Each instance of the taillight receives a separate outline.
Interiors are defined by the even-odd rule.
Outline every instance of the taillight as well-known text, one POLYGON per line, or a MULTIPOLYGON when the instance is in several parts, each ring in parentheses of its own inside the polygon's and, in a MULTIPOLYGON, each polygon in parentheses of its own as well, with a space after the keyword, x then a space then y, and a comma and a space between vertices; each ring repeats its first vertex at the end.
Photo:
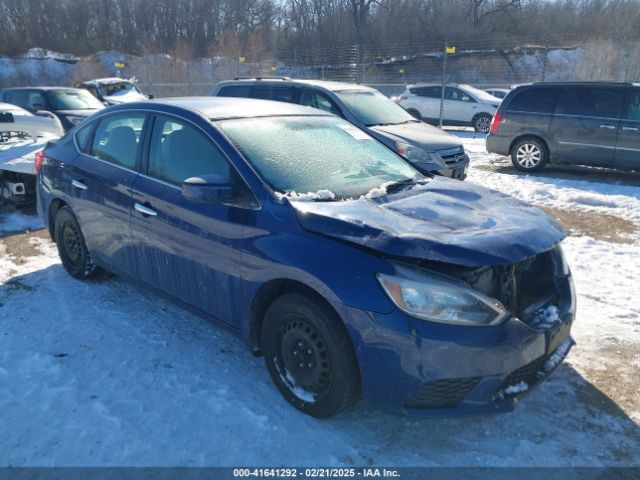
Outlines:
POLYGON ((499 131, 499 125, 501 121, 501 114, 498 112, 496 112, 492 119, 489 130, 489 132, 493 134, 497 134, 499 131))
POLYGON ((42 165, 44 162, 46 158, 46 156, 43 151, 39 151, 35 153, 35 170, 38 175, 41 171, 42 165))

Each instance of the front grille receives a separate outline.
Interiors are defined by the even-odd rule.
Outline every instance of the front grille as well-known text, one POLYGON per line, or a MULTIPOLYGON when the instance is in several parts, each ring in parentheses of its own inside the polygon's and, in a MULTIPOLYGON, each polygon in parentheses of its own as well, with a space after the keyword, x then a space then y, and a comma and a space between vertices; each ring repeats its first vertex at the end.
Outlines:
POLYGON ((441 159, 448 165, 454 165, 464 161, 465 159, 464 149, 461 147, 457 147, 451 149, 441 150, 437 152, 441 159))
POLYGON ((549 356, 543 356, 519 368, 510 374, 504 381, 498 390, 498 391, 502 391, 511 386, 517 385, 523 382, 527 384, 530 387, 539 381, 541 377, 540 372, 544 372, 544 365, 549 356))
POLYGON ((476 386, 480 381, 481 377, 471 377, 473 378, 451 379, 437 380, 425 383, 421 386, 404 405, 409 408, 441 408, 454 406, 461 402, 476 386))

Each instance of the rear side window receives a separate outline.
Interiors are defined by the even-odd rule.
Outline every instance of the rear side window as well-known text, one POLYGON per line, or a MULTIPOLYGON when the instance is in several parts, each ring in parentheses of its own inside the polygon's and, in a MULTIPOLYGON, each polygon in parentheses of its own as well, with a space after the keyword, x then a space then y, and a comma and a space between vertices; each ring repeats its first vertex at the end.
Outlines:
POLYGON ((75 136, 77 144, 80 150, 81 151, 86 153, 88 148, 91 135, 94 126, 94 122, 79 129, 75 136))
POLYGON ((146 114, 140 113, 135 114, 123 114, 107 117, 101 120, 96 129, 90 151, 90 155, 117 165, 132 169, 135 169, 135 162, 142 130, 146 114))
POLYGON ((432 98, 441 98, 441 88, 436 86, 432 86, 430 87, 415 87, 410 89, 411 93, 418 96, 432 98))
POLYGON ((196 176, 211 174, 217 174, 225 179, 230 180, 230 166, 223 154, 205 135, 194 127, 171 117, 157 116, 154 124, 149 155, 148 175, 175 185, 181 185, 184 180, 196 176))
POLYGON ((565 89, 562 94, 560 113, 571 115, 610 118, 619 118, 621 110, 624 94, 624 89, 600 88, 579 88, 565 89))
POLYGON ((30 109, 29 102, 30 98, 33 96, 28 94, 32 92, 25 90, 18 90, 16 91, 7 91, 5 94, 5 100, 6 102, 30 109))
POLYGON ((555 111, 560 91, 558 88, 533 88, 527 89, 520 92, 516 93, 514 98, 510 102, 507 111, 550 114, 555 111))
POLYGON ((227 97, 248 98, 252 98, 252 87, 248 85, 235 85, 233 86, 225 86, 219 91, 218 96, 227 97))
POLYGON ((270 100, 291 103, 298 103, 299 95, 299 91, 292 87, 259 86, 255 87, 254 98, 270 100))
POLYGON ((640 121, 640 89, 635 89, 630 92, 629 100, 626 111, 625 118, 629 120, 640 121))

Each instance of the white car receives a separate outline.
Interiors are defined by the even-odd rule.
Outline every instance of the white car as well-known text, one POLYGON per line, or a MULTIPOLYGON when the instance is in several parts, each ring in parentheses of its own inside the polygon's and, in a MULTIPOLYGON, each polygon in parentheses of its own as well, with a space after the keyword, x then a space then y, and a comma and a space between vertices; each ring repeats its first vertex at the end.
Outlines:
POLYGON ((22 138, 29 136, 35 142, 38 137, 49 136, 54 136, 59 137, 64 134, 64 130, 60 121, 56 116, 48 112, 42 112, 41 115, 35 115, 24 109, 16 105, 0 102, 0 141, 8 141, 10 137, 18 136, 22 138))
MULTIPOLYGON (((443 125, 472 126, 477 132, 488 133, 492 117, 500 104, 501 100, 484 91, 468 85, 449 84, 445 86, 443 112, 443 125)), ((399 104, 415 117, 431 123, 437 124, 439 120, 442 89, 440 84, 417 84, 408 86, 404 93, 399 97, 399 104)))
POLYGON ((17 205, 32 202, 35 198, 35 178, 34 155, 44 147, 49 140, 57 139, 65 133, 60 120, 50 112, 43 112, 39 115, 34 115, 28 111, 18 106, 0 102, 0 204, 6 201, 12 202, 17 205))

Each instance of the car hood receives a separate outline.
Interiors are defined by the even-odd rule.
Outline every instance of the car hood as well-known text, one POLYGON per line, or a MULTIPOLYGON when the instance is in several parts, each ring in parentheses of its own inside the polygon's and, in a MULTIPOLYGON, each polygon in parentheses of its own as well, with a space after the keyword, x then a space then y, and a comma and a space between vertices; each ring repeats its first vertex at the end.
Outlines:
POLYGON ((517 263, 550 249, 567 235, 561 226, 539 209, 503 194, 464 182, 436 177, 426 184, 417 186, 411 190, 376 198, 331 202, 311 202, 291 201, 301 225, 306 230, 363 246, 391 256, 428 260, 473 267, 517 263))
POLYGON ((417 146, 431 152, 458 147, 462 145, 461 141, 456 137, 423 122, 413 122, 404 124, 372 126, 370 129, 384 136, 391 138, 395 141, 404 141, 412 145, 417 146))

